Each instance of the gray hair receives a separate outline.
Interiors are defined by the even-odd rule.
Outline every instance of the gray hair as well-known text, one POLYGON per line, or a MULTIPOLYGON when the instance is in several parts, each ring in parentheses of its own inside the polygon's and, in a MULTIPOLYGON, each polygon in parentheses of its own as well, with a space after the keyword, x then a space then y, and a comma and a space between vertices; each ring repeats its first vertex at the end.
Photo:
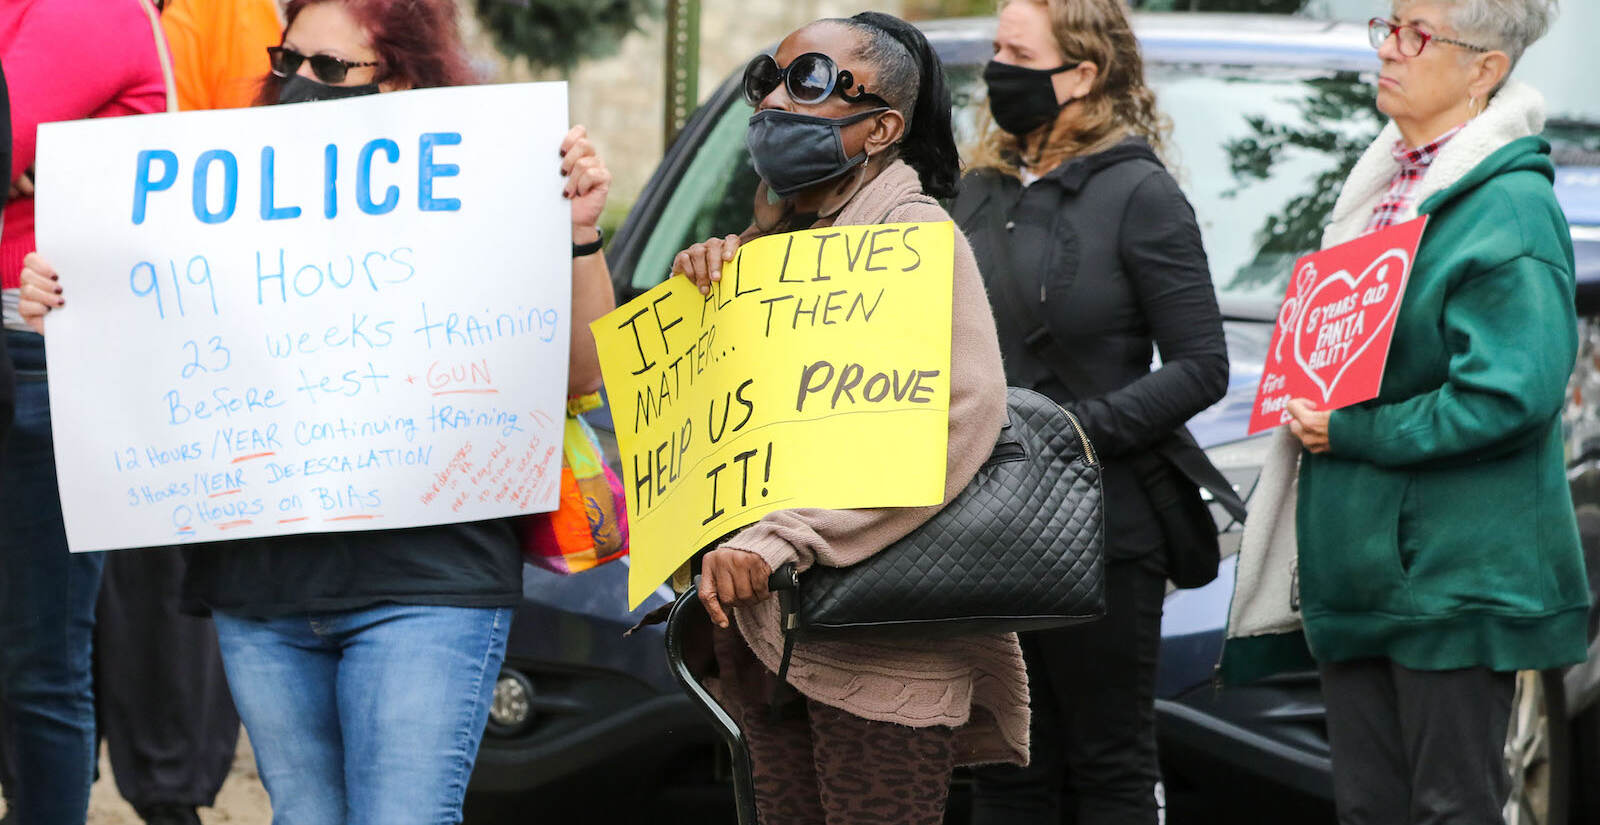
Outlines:
POLYGON ((873 65, 877 70, 876 88, 870 90, 885 100, 904 117, 908 133, 912 122, 921 82, 920 68, 904 44, 882 28, 858 19, 828 18, 821 21, 851 29, 860 36, 861 42, 855 56, 873 65))
POLYGON ((1519 62, 1526 49, 1545 35, 1557 13, 1558 0, 1445 0, 1451 25, 1461 37, 1484 47, 1501 51, 1508 55, 1513 67, 1519 62))

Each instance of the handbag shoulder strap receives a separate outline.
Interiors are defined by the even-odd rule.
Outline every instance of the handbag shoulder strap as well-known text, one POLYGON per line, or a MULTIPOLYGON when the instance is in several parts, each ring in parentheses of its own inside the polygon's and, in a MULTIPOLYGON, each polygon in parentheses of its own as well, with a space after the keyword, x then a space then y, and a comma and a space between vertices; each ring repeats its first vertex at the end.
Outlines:
POLYGON ((166 112, 179 112, 178 97, 173 65, 164 30, 159 20, 156 8, 149 3, 141 2, 141 6, 151 24, 156 48, 165 86, 166 112))
POLYGON ((779 708, 783 699, 795 689, 786 681, 795 647, 800 583, 796 565, 792 562, 787 562, 769 576, 768 589, 777 594, 780 605, 780 618, 784 642, 779 667, 768 698, 769 712, 773 721, 779 721, 781 714, 779 708))

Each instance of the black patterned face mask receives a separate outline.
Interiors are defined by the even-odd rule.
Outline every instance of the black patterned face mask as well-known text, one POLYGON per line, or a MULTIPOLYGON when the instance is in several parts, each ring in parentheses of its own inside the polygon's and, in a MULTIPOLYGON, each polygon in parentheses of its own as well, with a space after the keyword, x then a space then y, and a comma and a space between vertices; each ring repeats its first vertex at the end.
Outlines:
POLYGON ((772 192, 782 199, 815 185, 839 178, 868 159, 864 151, 851 158, 845 152, 841 128, 890 110, 880 107, 840 118, 827 118, 776 109, 761 110, 750 118, 746 141, 755 170, 772 192))
POLYGON ((983 75, 988 91, 988 100, 991 112, 997 125, 1007 132, 1017 136, 1025 136, 1054 119, 1073 98, 1058 104, 1052 76, 1078 67, 1082 62, 1069 63, 1053 69, 1032 69, 991 60, 986 66, 983 75))
POLYGON ((379 93, 379 86, 374 83, 351 86, 333 86, 296 74, 283 81, 279 88, 278 104, 299 103, 349 98, 379 93))

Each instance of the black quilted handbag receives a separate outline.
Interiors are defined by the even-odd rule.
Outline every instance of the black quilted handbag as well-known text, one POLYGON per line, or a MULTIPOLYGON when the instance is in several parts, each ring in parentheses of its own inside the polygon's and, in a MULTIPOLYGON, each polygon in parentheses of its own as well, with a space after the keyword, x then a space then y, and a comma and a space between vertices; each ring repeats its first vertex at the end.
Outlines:
POLYGON ((1088 438, 1075 418, 1049 398, 1025 388, 1008 387, 1008 420, 990 457, 969 484, 933 518, 896 543, 850 567, 815 566, 799 574, 791 563, 775 572, 769 585, 780 597, 786 637, 783 677, 795 639, 868 637, 934 639, 972 633, 1034 630, 1090 621, 1104 615, 1103 515, 1100 467, 1088 438))

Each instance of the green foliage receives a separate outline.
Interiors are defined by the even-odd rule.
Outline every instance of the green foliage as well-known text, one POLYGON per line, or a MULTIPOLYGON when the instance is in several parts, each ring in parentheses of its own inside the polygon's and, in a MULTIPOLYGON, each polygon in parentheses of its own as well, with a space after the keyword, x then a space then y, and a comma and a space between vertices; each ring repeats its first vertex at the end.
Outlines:
POLYGON ((911 20, 920 20, 955 17, 970 17, 993 16, 997 11, 999 0, 907 0, 903 12, 905 18, 911 20))
POLYGON ((661 0, 475 0, 477 13, 484 26, 494 34, 497 47, 508 56, 526 58, 535 66, 569 70, 582 60, 614 54, 624 36, 639 30, 642 20, 661 14, 661 0))

